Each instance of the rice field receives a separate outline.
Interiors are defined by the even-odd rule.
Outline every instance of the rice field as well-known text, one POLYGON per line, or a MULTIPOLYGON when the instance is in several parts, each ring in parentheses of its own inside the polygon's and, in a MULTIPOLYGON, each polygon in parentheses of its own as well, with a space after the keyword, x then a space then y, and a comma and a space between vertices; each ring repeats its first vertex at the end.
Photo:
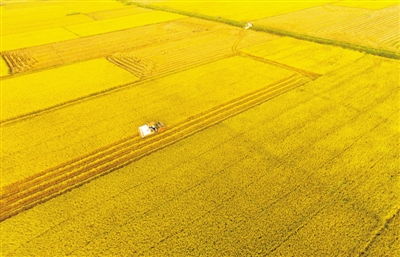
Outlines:
MULTIPOLYGON (((259 66, 258 62, 240 57, 232 57, 152 81, 128 86, 114 93, 108 93, 94 98, 89 101, 80 101, 73 104, 59 107, 20 122, 13 122, 4 126, 1 132, 5 137, 3 145, 2 161, 5 181, 13 182, 51 167, 61 162, 65 156, 79 156, 123 138, 127 137, 133 133, 143 120, 148 120, 152 117, 162 118, 171 125, 226 101, 233 99, 290 76, 293 72, 266 64, 259 66), (217 92, 214 87, 215 82, 232 84, 230 88, 217 92), (258 72, 267 73, 271 70, 275 72, 262 78, 255 76, 258 72), (188 77, 197 78, 192 82, 186 82, 188 77), (39 123, 51 125, 34 128, 39 123), (146 108, 148 101, 154 102, 146 108), (33 138, 26 143, 27 137, 33 138), (118 129, 111 129, 118 124, 118 129), (219 75, 225 73, 225 78, 219 75), (260 79, 265 82, 260 85, 260 79), (180 87, 173 86, 180 83, 180 87), (43 136, 48 139, 43 141, 43 136), (179 105, 173 104, 179 101, 179 105), (32 167, 28 171, 26 167, 32 167)), ((61 95, 62 86, 59 90, 61 95)))
POLYGON ((290 67, 299 69, 314 74, 321 75, 329 73, 341 67, 351 63, 363 56, 362 53, 319 44, 311 42, 303 41, 287 37, 281 37, 262 44, 258 44, 241 50, 244 54, 256 57, 262 58, 266 61, 273 62, 290 67))
POLYGON ((124 30, 112 32, 48 44, 3 52, 2 54, 10 68, 10 74, 19 73, 45 69, 57 66, 71 64, 76 62, 99 58, 106 57, 118 52, 123 52, 148 46, 181 39, 193 37, 221 27, 228 28, 226 26, 215 23, 194 19, 188 18, 174 21, 148 25, 143 27, 135 27, 124 30))
POLYGON ((332 5, 312 8, 274 17, 257 20, 254 24, 285 30, 291 30, 308 35, 335 40, 341 40, 352 43, 369 47, 380 48, 396 52, 400 52, 400 40, 399 36, 400 24, 399 19, 400 5, 395 5, 376 10, 337 6, 332 5), (315 19, 323 21, 315 23, 315 19))
POLYGON ((238 1, 234 3, 219 1, 211 1, 211 3, 200 3, 200 7, 196 8, 199 3, 168 1, 128 1, 132 4, 157 10, 164 10, 221 22, 237 26, 242 26, 247 22, 253 22, 256 30, 267 32, 330 45, 339 46, 380 56, 399 58, 398 36, 400 28, 399 17, 399 11, 400 5, 396 2, 388 1, 292 1, 252 1, 248 2, 238 1), (245 20, 242 16, 248 8, 253 15, 261 11, 261 15, 247 16, 245 20), (212 8, 215 4, 220 12, 214 12, 212 8), (231 8, 238 11, 225 13, 226 10, 232 10, 231 8), (210 7, 205 9, 204 4, 210 7), (220 5, 229 5, 224 8, 220 5))
POLYGON ((137 77, 124 70, 117 67, 104 59, 95 59, 88 61, 64 66, 39 72, 27 74, 23 76, 10 77, 2 81, 2 88, 1 101, 2 103, 1 122, 18 119, 20 117, 39 112, 60 104, 64 104, 77 98, 96 93, 124 84, 131 83, 139 79, 137 77), (46 82, 45 84, 42 77, 46 77, 46 82))
MULTIPOLYGON (((109 19, 100 19, 81 14, 81 11, 91 11, 96 12, 108 7, 100 2, 100 6, 96 8, 97 4, 93 4, 95 8, 90 9, 91 4, 81 7, 71 9, 62 5, 64 4, 51 6, 18 8, 17 11, 8 7, 7 3, 3 9, 0 18, 5 21, 2 30, 2 43, 0 48, 0 52, 64 41, 71 39, 106 33, 151 24, 182 18, 180 15, 156 11, 140 12, 140 8, 131 15, 117 15, 109 19), (15 23, 20 24, 20 28, 15 29, 15 23), (14 19, 21 16, 28 19, 18 19, 14 19), (34 16, 25 14, 35 13, 34 16), (36 21, 35 16, 41 17, 36 21)), ((122 4, 118 4, 118 7, 124 6, 122 4)), ((71 3, 66 3, 70 7, 71 3)), ((116 5, 119 2, 115 1, 116 5)))
POLYGON ((153 4, 158 7, 174 9, 190 13, 200 13, 215 17, 220 17, 243 21, 255 20, 260 18, 278 15, 293 12, 299 10, 321 5, 324 5, 333 1, 325 0, 297 1, 296 4, 292 4, 288 1, 248 1, 245 5, 243 1, 197 1, 152 1, 140 0, 138 1, 127 1, 133 3, 153 4))
POLYGON ((181 1, 107 0, 103 1, 1 0, 0 5, 1 32, 0 67, 1 90, 0 205, 1 256, 19 257, 36 256, 300 256, 400 256, 399 224, 400 196, 400 118, 399 5, 394 1, 181 1), (141 138, 137 127, 153 121, 160 121, 167 126, 153 136, 141 138))

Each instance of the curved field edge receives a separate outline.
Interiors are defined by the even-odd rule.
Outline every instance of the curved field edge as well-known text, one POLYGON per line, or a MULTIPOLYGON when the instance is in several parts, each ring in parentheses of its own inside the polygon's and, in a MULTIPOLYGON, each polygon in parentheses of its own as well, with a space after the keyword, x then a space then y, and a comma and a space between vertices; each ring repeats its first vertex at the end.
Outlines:
MULTIPOLYGON (((380 248, 383 247, 379 244, 382 244, 381 239, 382 236, 392 236, 392 240, 396 242, 396 238, 394 238, 396 233, 394 230, 396 230, 396 223, 399 223, 400 219, 400 205, 395 211, 387 216, 383 223, 372 235, 370 239, 365 245, 358 256, 371 256, 378 251, 382 251, 385 250, 380 248), (391 232, 394 235, 390 235, 391 232)), ((397 227, 397 231, 400 231, 399 227, 397 227)), ((395 248, 395 246, 391 244, 391 247, 395 248)))
MULTIPOLYGON (((281 36, 285 36, 292 37, 297 39, 309 41, 318 43, 323 44, 336 46, 344 48, 358 51, 367 53, 373 55, 380 56, 393 59, 400 59, 400 53, 395 52, 379 48, 367 47, 367 46, 355 44, 347 42, 334 40, 302 34, 294 32, 270 27, 257 25, 253 24, 252 30, 258 31, 265 32, 281 36)), ((238 27, 244 27, 247 22, 243 22, 221 17, 217 17, 211 16, 204 14, 185 11, 167 7, 162 7, 153 5, 134 2, 125 2, 129 5, 134 5, 139 7, 168 12, 172 12, 174 13, 207 20, 224 23, 230 25, 238 27)))
POLYGON ((10 70, 11 70, 9 65, 3 57, 4 56, 0 56, 0 77, 6 76, 10 74, 10 70))

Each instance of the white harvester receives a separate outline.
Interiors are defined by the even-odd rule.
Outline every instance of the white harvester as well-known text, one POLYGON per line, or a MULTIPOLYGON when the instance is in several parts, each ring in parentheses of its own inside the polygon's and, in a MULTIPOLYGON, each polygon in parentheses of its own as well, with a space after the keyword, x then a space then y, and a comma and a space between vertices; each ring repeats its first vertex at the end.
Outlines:
POLYGON ((154 121, 143 125, 138 128, 139 135, 143 138, 150 136, 163 131, 167 127, 165 127, 164 123, 163 123, 159 121, 154 121))

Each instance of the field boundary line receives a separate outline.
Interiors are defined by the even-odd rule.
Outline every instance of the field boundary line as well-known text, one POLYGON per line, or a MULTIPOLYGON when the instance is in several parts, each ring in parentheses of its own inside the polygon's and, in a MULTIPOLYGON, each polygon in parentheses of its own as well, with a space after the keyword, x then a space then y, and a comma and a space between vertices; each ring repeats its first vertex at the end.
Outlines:
MULTIPOLYGON (((343 48, 367 53, 373 55, 394 59, 400 59, 400 53, 387 50, 379 48, 375 48, 342 41, 313 36, 275 28, 263 25, 259 25, 253 24, 252 30, 257 31, 265 32, 281 36, 286 36, 298 39, 317 43, 326 45, 330 45, 343 48)), ((157 6, 153 5, 134 2, 125 3, 129 5, 134 5, 139 7, 170 12, 187 16, 223 23, 234 26, 243 28, 247 22, 237 21, 231 19, 220 17, 216 17, 199 13, 195 13, 193 12, 180 10, 168 7, 157 6)))
POLYGON ((318 73, 317 73, 301 69, 288 65, 275 61, 262 57, 257 56, 241 51, 239 51, 238 55, 247 58, 245 57, 250 58, 256 61, 257 61, 272 65, 277 66, 284 69, 288 70, 293 71, 300 74, 310 78, 310 79, 314 80, 323 75, 318 73))
MULTIPOLYGON (((111 31, 98 33, 89 35, 82 35, 77 38, 71 39, 61 40, 53 42, 36 45, 24 47, 9 49, 0 51, 0 55, 6 52, 20 50, 38 46, 46 45, 50 45, 56 43, 68 41, 81 38, 86 38, 99 35, 102 35, 115 32, 120 32, 131 29, 139 27, 143 27, 160 24, 167 22, 175 21, 185 19, 189 17, 180 17, 178 18, 166 21, 162 21, 149 24, 145 24, 140 26, 134 26, 132 27, 119 29, 111 31)), ((158 10, 161 11, 163 10, 158 10)), ((181 15, 184 16, 186 15, 181 15)))

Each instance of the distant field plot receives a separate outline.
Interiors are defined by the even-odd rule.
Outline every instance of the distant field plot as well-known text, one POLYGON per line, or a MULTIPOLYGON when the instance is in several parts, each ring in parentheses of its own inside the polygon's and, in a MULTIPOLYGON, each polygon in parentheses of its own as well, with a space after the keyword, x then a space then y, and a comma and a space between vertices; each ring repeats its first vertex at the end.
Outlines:
POLYGON ((25 114, 37 111, 87 95, 130 82, 134 82, 138 78, 133 75, 103 59, 97 59, 39 72, 10 78, 2 80, 2 88, 1 101, 2 105, 1 118, 2 121, 17 117, 25 114))
POLYGON ((1 130, 3 137, 2 160, 3 168, 3 183, 10 183, 60 163, 64 160, 76 157, 125 137, 137 134, 137 127, 145 121, 160 120, 171 125, 181 121, 186 118, 204 111, 219 104, 283 79, 293 74, 293 72, 242 57, 233 57, 174 74, 160 79, 136 85, 126 89, 43 114, 34 118, 3 126, 1 130), (256 76, 261 73, 263 77, 256 76))
POLYGON ((2 1, 2 6, 3 14, 8 14, 12 15, 16 20, 19 15, 22 15, 21 19, 32 19, 36 20, 41 19, 46 19, 50 17, 60 16, 65 15, 72 13, 84 13, 115 9, 125 7, 125 5, 119 1, 112 0, 94 1, 90 0, 70 1, 63 1, 51 0, 41 1, 41 0, 16 1, 10 0, 12 1, 2 1), (38 15, 32 17, 22 16, 28 12, 38 15))
POLYGON ((104 34, 97 35, 43 45, 12 51, 7 51, 2 54, 6 60, 10 67, 10 72, 15 73, 35 70, 57 66, 111 55, 117 52, 126 51, 150 45, 149 46, 185 38, 190 38, 199 34, 207 33, 211 30, 226 29, 233 31, 229 26, 212 22, 189 18, 132 28, 120 31, 115 31, 104 34))
POLYGON ((303 70, 319 74, 324 74, 330 72, 343 66, 349 64, 364 55, 363 53, 336 47, 309 42, 286 37, 275 39, 266 43, 253 46, 243 49, 242 52, 253 56, 264 58, 271 61, 272 61, 303 70))
POLYGON ((47 29, 38 31, 28 32, 16 34, 7 35, 2 37, 2 43, 0 47, 0 51, 5 51, 22 48, 51 43, 61 41, 77 38, 78 36, 75 34, 62 28, 55 28, 51 29, 47 29))
POLYGON ((237 50, 244 47, 259 44, 275 38, 276 36, 263 33, 248 31, 245 35, 235 28, 227 27, 179 40, 149 46, 127 52, 117 53, 107 58, 117 65, 130 71, 138 77, 145 78, 166 74, 210 62, 237 54, 237 50))
MULTIPOLYGON (((99 34, 116 31, 152 24, 183 18, 184 16, 165 12, 155 11, 139 11, 129 15, 115 16, 109 19, 96 19, 79 13, 75 13, 69 16, 56 15, 52 17, 23 22, 19 20, 14 22, 12 18, 15 19, 15 14, 11 14, 9 19, 7 15, 0 17, 5 24, 2 30, 2 42, 0 51, 5 51, 35 46, 62 41, 75 38, 99 34)), ((30 16, 30 11, 34 11, 27 8, 25 16, 30 16)), ((136 9, 133 6, 131 10, 136 9)), ((45 12, 51 12, 49 9, 45 12)))
POLYGON ((98 20, 90 23, 84 24, 66 26, 66 30, 67 29, 80 36, 87 36, 104 33, 136 27, 141 26, 163 22, 177 19, 184 18, 184 16, 176 14, 165 12, 155 11, 151 11, 117 18, 105 20, 98 20))
POLYGON ((304 34, 334 40, 357 44, 368 47, 380 48, 391 51, 400 52, 400 26, 399 19, 400 5, 397 5, 378 10, 372 10, 329 5, 317 7, 268 18, 258 20, 254 22, 256 25, 285 30, 294 32, 298 34, 304 34))
POLYGON ((366 1, 360 0, 362 1, 352 0, 343 0, 335 2, 334 1, 334 5, 350 7, 358 8, 375 9, 380 9, 385 8, 391 6, 397 5, 400 3, 397 1, 388 0, 378 1, 366 1))
POLYGON ((316 0, 312 1, 255 1, 189 1, 152 1, 141 0, 137 1, 132 1, 146 4, 150 4, 159 7, 163 7, 185 12, 215 17, 227 18, 239 21, 245 21, 283 14, 324 4, 331 2, 331 1, 316 0))
POLYGON ((115 18, 137 14, 146 12, 150 12, 152 10, 137 7, 133 6, 128 6, 126 7, 108 10, 104 10, 93 12, 87 13, 86 15, 91 18, 95 20, 102 20, 115 18))
POLYGON ((2 29, 0 32, 3 36, 11 34, 16 34, 60 27, 84 23, 89 23, 97 20, 110 19, 137 14, 151 11, 149 10, 137 7, 120 5, 117 1, 114 2, 119 5, 112 9, 107 9, 99 8, 102 2, 93 2, 84 8, 80 8, 79 4, 63 7, 63 4, 52 4, 49 1, 47 5, 39 7, 34 7, 16 8, 12 9, 3 6, 0 16, 2 23, 2 29))
MULTIPOLYGON (((3 35, 20 33, 44 29, 54 28, 62 26, 93 21, 93 18, 85 15, 88 13, 106 11, 110 12, 114 9, 126 8, 126 6, 117 1, 35 1, 31 2, 27 1, 15 2, 10 1, 0 6, 1 9, 0 18, 2 22, 2 27, 1 34, 3 35)), ((132 7, 131 9, 136 9, 132 7)))
POLYGON ((6 24, 2 25, 1 35, 4 36, 15 34, 25 33, 30 32, 51 29, 59 28, 63 26, 82 23, 91 22, 94 20, 86 15, 78 14, 73 15, 57 17, 47 20, 35 20, 27 22, 23 22, 19 21, 13 24, 9 21, 7 24, 8 18, 3 16, 2 21, 6 24))

